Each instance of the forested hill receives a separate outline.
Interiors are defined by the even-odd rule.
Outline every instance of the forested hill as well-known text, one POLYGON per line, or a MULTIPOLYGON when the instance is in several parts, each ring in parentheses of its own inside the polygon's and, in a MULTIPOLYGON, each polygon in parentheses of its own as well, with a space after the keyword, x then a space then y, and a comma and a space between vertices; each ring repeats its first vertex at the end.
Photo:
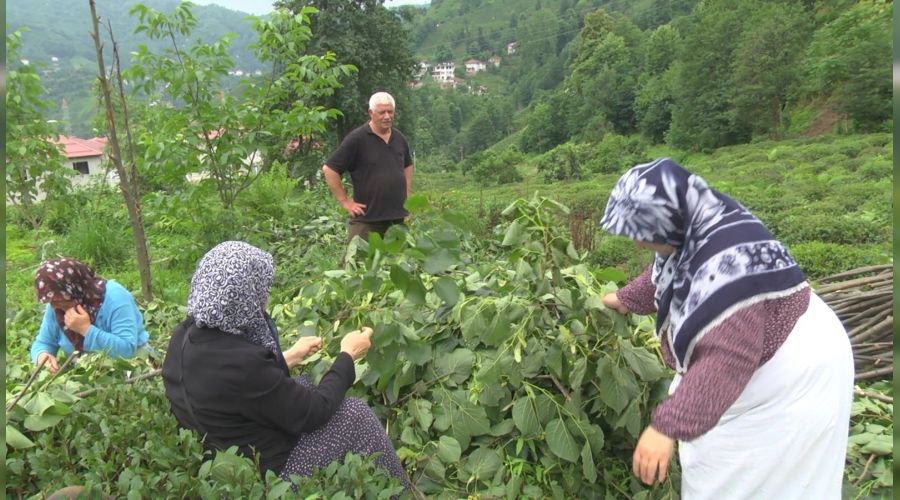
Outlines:
POLYGON ((408 12, 407 17, 413 19, 410 36, 416 55, 425 59, 438 61, 467 56, 486 58, 494 54, 505 54, 508 43, 531 37, 529 31, 535 28, 551 29, 544 38, 552 38, 553 45, 560 50, 575 37, 583 26, 583 19, 586 13, 600 8, 627 16, 642 30, 670 22, 674 17, 690 13, 698 0, 443 0, 432 0, 429 7, 404 6, 401 10, 408 12), (534 27, 540 20, 548 24, 534 27))
MULTIPOLYGON (((641 142, 670 145, 685 150, 706 150, 763 139, 780 139, 825 133, 886 131, 892 129, 890 71, 892 2, 885 0, 750 0, 735 2, 724 0, 437 0, 427 9, 405 11, 413 50, 419 60, 456 63, 454 92, 429 90, 437 85, 426 75, 415 105, 420 119, 413 134, 420 164, 441 169, 464 160, 463 170, 485 162, 487 157, 473 157, 483 151, 501 153, 510 145, 528 154, 543 154, 567 144, 590 147, 607 140, 614 155, 640 160, 641 142), (498 55, 502 61, 475 75, 466 72, 464 62, 473 57, 483 61, 498 55), (515 41, 515 52, 507 49, 515 41)), ((552 176, 559 179, 572 176, 562 172, 552 176)))
MULTIPOLYGON (((92 90, 97 70, 96 56, 91 33, 90 9, 87 0, 9 0, 6 5, 7 33, 21 28, 28 29, 24 34, 20 57, 39 69, 46 91, 46 97, 53 106, 48 117, 62 123, 62 133, 84 137, 100 134, 93 128, 97 113, 97 99, 92 90)), ((262 67, 249 47, 256 38, 247 14, 215 6, 195 6, 192 10, 197 22, 190 40, 201 39, 208 43, 218 41, 228 33, 233 33, 229 54, 235 63, 235 69, 250 73, 262 67)), ((97 0, 97 9, 103 23, 111 25, 122 56, 122 64, 127 67, 130 62, 129 54, 137 49, 139 44, 146 44, 153 50, 158 50, 162 43, 149 39, 143 34, 134 34, 137 18, 129 15, 129 10, 140 0, 97 0)), ((147 0, 139 2, 161 12, 171 12, 180 4, 179 0, 147 0)), ((107 58, 111 49, 107 46, 107 58)))
MULTIPOLYGON (((91 26, 89 5, 86 0, 8 0, 6 4, 7 32, 24 26, 28 28, 20 56, 34 63, 52 66, 52 57, 56 57, 60 69, 88 66, 96 70, 96 61, 93 42, 90 36, 91 26)), ((236 34, 230 53, 238 68, 251 71, 259 68, 259 63, 248 46, 255 40, 256 35, 247 19, 248 14, 212 5, 208 6, 195 5, 192 9, 197 21, 192 37, 211 42, 219 39, 227 33, 236 34)), ((146 43, 155 49, 145 36, 132 34, 138 21, 127 13, 139 0, 97 0, 97 9, 102 21, 111 23, 122 54, 128 54, 136 49, 139 43, 146 43)), ((179 5, 180 0, 147 0, 139 2, 156 10, 169 12, 179 5)))

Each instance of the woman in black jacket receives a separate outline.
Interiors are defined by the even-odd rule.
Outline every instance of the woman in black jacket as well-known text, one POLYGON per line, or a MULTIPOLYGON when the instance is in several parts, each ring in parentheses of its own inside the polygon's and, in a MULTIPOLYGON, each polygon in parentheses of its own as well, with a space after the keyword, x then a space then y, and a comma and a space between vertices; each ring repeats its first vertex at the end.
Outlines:
POLYGON ((321 337, 303 337, 287 351, 281 351, 274 323, 265 311, 274 277, 274 265, 271 255, 244 242, 228 241, 215 246, 202 258, 192 279, 188 305, 188 318, 178 326, 172 336, 163 366, 163 375, 167 398, 178 423, 203 435, 206 448, 224 449, 235 444, 246 457, 258 452, 261 469, 274 471, 286 480, 293 474, 306 476, 351 452, 364 455, 381 452, 374 462, 402 480, 408 488, 409 482, 395 451, 380 422, 368 406, 360 399, 343 397, 355 380, 354 360, 362 358, 368 350, 372 333, 370 328, 350 332, 341 340, 341 350, 330 369, 315 387, 307 377, 290 378, 288 370, 322 347, 321 337))

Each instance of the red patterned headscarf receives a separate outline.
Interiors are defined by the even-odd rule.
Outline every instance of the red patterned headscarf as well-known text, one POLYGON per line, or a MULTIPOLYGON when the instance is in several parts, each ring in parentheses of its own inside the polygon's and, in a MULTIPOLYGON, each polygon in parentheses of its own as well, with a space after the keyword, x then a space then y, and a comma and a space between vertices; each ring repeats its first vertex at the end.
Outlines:
MULTIPOLYGON (((71 300, 82 306, 89 315, 93 325, 105 297, 106 285, 106 280, 96 275, 90 267, 77 260, 69 258, 58 258, 43 262, 35 274, 35 287, 38 300, 42 303, 49 303, 55 300, 71 300)), ((84 338, 77 333, 66 328, 64 320, 65 310, 55 309, 56 320, 76 350, 82 351, 84 338)))

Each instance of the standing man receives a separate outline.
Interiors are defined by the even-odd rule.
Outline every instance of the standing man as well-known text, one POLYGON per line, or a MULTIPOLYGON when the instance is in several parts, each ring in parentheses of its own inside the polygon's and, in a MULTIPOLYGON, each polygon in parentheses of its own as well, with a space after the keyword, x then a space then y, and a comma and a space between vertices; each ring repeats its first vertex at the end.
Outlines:
POLYGON ((391 225, 402 224, 408 214, 403 205, 411 193, 414 168, 407 141, 400 131, 393 127, 395 108, 394 98, 386 92, 377 92, 370 97, 368 111, 370 120, 347 135, 323 166, 325 179, 333 195, 350 215, 348 226, 348 243, 356 235, 367 241, 369 232, 373 231, 383 236, 391 225), (341 175, 349 171, 353 189, 353 198, 348 196, 341 182, 341 175))

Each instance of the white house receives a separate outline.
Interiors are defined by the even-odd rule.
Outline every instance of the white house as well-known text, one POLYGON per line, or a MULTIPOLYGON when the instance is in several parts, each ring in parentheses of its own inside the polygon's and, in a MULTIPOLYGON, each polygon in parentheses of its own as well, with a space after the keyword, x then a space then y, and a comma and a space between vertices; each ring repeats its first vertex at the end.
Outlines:
POLYGON ((496 67, 499 67, 501 63, 501 57, 499 56, 493 55, 495 56, 491 56, 488 60, 488 63, 491 64, 496 67))
MULTIPOLYGON (((70 136, 60 135, 58 143, 63 146, 67 164, 77 173, 72 179, 72 185, 77 186, 85 186, 98 176, 106 174, 106 169, 103 164, 106 159, 105 149, 108 139, 104 137, 97 137, 89 139, 83 139, 70 136)), ((114 172, 112 172, 107 182, 118 182, 114 172)))
POLYGON ((510 54, 515 54, 517 49, 517 42, 514 41, 507 44, 507 54, 512 55, 510 54))
POLYGON ((470 75, 476 74, 480 71, 486 70, 486 64, 482 61, 473 58, 465 61, 466 73, 470 75))
POLYGON ((436 80, 443 82, 448 82, 452 81, 454 77, 455 65, 452 61, 448 62, 442 62, 435 65, 432 71, 432 77, 436 80))

